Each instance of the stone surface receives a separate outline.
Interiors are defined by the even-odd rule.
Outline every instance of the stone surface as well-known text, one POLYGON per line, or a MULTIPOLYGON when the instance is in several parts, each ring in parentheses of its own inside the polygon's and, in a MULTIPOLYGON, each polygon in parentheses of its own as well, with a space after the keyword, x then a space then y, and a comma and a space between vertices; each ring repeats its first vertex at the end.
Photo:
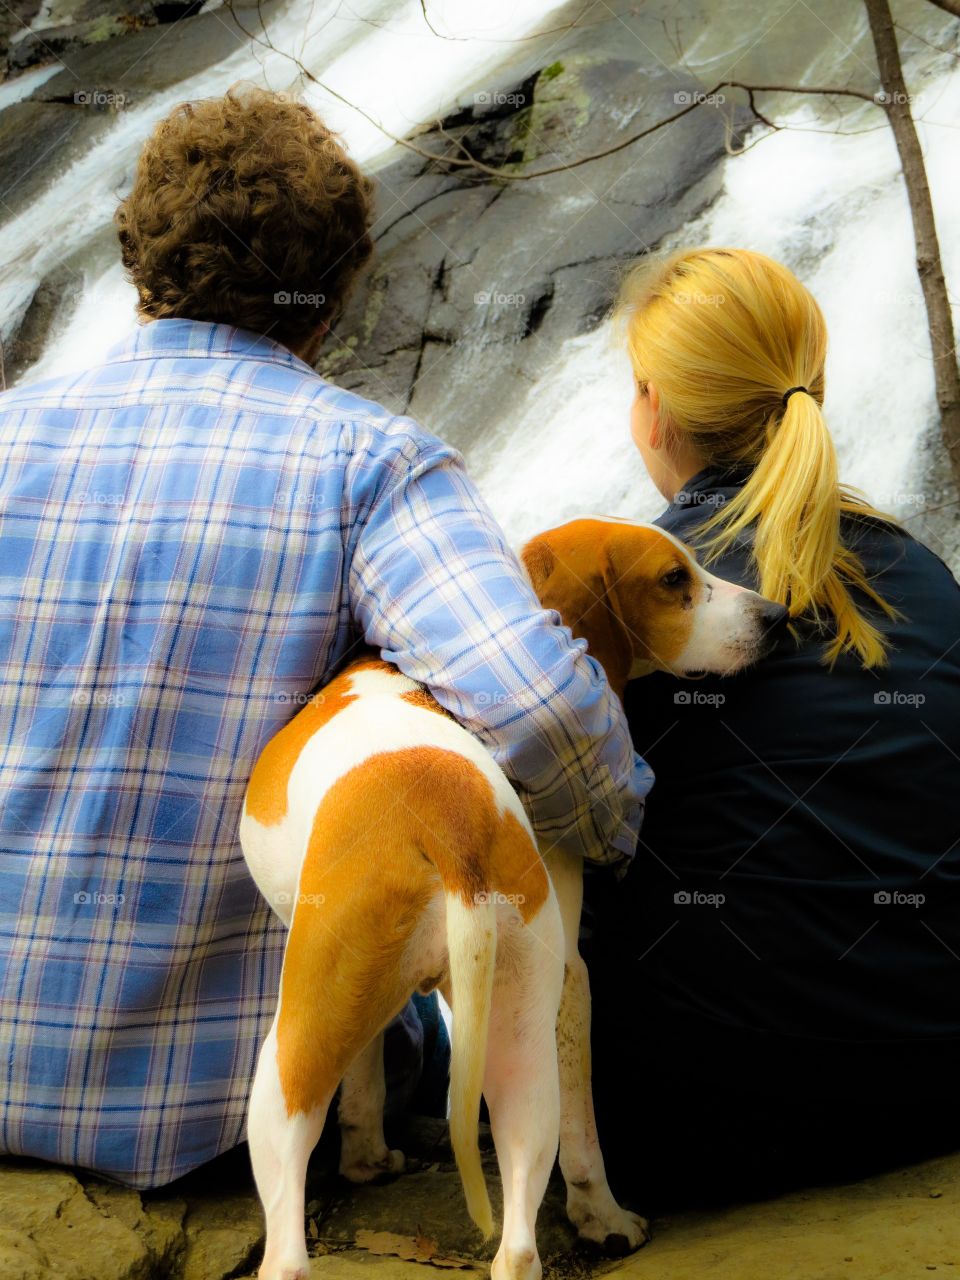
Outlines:
MULTIPOLYGON (((681 109, 683 84, 674 72, 621 60, 584 38, 586 46, 542 68, 526 80, 479 96, 484 99, 447 117, 440 125, 416 136, 416 146, 437 156, 434 162, 407 151, 378 174, 377 262, 356 293, 318 367, 339 383, 428 422, 445 422, 445 437, 460 448, 489 427, 489 408, 470 389, 487 384, 523 395, 526 369, 540 342, 552 350, 561 340, 593 329, 608 310, 624 263, 637 259, 701 209, 717 193, 718 163, 725 154, 725 124, 712 107, 694 110, 644 144, 634 144, 585 166, 562 169, 570 162, 621 143, 681 109), (532 182, 506 180, 447 163, 466 154, 482 164, 517 176, 559 167, 563 170, 532 182)), ((743 129, 752 117, 743 111, 734 115, 735 128, 743 129)))
POLYGON ((5 1162, 0 1173, 0 1221, 4 1225, 0 1243, 0 1277, 4 1280, 54 1280, 149 1280, 153 1277, 176 1273, 183 1252, 182 1205, 172 1202, 158 1206, 145 1206, 136 1192, 94 1180, 82 1183, 70 1172, 27 1162, 5 1162))
MULTIPOLYGON (((960 1156, 956 1154, 851 1184, 800 1191, 765 1202, 697 1212, 671 1212, 653 1221, 653 1242, 631 1257, 616 1262, 578 1245, 563 1212, 564 1188, 555 1175, 540 1213, 538 1236, 546 1280, 575 1280, 601 1274, 616 1280, 883 1280, 905 1280, 934 1272, 960 1276, 960 1156)), ((260 1206, 252 1185, 245 1151, 240 1149, 166 1189, 141 1194, 92 1177, 30 1162, 0 1161, 0 1280, 254 1280, 263 1240, 260 1206)), ((410 1172, 388 1182, 355 1187, 336 1177, 336 1146, 325 1140, 312 1163, 307 1192, 311 1275, 343 1280, 427 1280, 431 1274, 486 1276, 496 1242, 482 1243, 466 1213, 444 1123, 419 1119, 388 1136, 408 1152, 410 1172), (391 1232, 408 1240, 421 1235, 435 1241, 441 1256, 470 1260, 468 1267, 451 1269, 366 1251, 363 1231, 391 1232)), ((485 1126, 480 1145, 496 1214, 500 1208, 495 1158, 485 1126)))
POLYGON ((809 1190, 762 1203, 709 1214, 686 1214, 656 1223, 653 1244, 607 1273, 610 1280, 743 1280, 762 1277, 779 1280, 900 1280, 937 1274, 948 1278, 960 1273, 960 1156, 952 1156, 842 1187, 809 1190))
MULTIPOLYGON (((140 1, 111 0, 111 12, 127 15, 111 20, 118 27, 109 40, 93 38, 93 31, 80 32, 87 24, 29 35, 9 44, 7 74, 11 77, 24 67, 39 62, 60 64, 60 69, 23 101, 13 103, 0 113, 0 222, 23 210, 40 192, 61 177, 66 168, 110 130, 118 114, 142 103, 145 99, 229 58, 245 40, 229 12, 223 10, 187 17, 156 30, 137 19, 140 1), (36 55, 23 62, 27 43, 33 48, 36 55)), ((246 4, 237 4, 239 21, 248 24, 256 18, 246 4)), ((282 0, 266 0, 263 7, 266 16, 282 7, 282 0)), ((3 80, 3 49, 0 35, 0 76, 3 80)), ((108 20, 102 17, 91 20, 95 25, 108 20)))

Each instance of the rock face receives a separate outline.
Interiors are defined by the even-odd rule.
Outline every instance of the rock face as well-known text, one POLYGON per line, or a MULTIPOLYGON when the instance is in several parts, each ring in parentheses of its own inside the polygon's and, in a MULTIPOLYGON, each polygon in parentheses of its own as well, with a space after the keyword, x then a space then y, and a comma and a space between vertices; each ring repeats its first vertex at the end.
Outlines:
MULTIPOLYGON (((704 105, 638 143, 628 140, 681 111, 693 91, 665 69, 649 70, 611 55, 601 42, 549 64, 522 83, 476 95, 476 102, 414 140, 434 161, 409 152, 378 174, 377 261, 351 302, 319 366, 321 372, 395 410, 412 412, 426 422, 443 422, 447 439, 461 448, 489 425, 491 415, 477 387, 496 387, 497 396, 525 393, 524 371, 539 343, 548 347, 595 327, 607 312, 623 265, 637 259, 685 222, 715 195, 717 164, 724 154, 725 122, 717 110, 704 105), (507 173, 502 178, 455 162, 468 158, 507 173), (567 168, 580 158, 621 145, 605 158, 567 168), (530 183, 528 174, 559 170, 530 183)), ((752 118, 744 112, 732 116, 733 128, 742 129, 752 118)))
POLYGON ((5 5, 0 20, 0 70, 12 75, 31 66, 74 53, 86 45, 99 45, 143 28, 172 22, 197 14, 204 0, 56 0, 44 5, 38 0, 14 0, 12 6, 5 5))
POLYGON ((0 1172, 0 1276, 7 1280, 123 1280, 146 1280, 150 1277, 177 1274, 185 1251, 183 1221, 186 1205, 175 1201, 146 1206, 136 1192, 92 1180, 84 1185, 70 1173, 32 1164, 9 1164, 0 1172))
MULTIPOLYGON (((0 111, 0 170, 3 176, 0 222, 26 209, 39 192, 57 181, 68 165, 108 132, 119 114, 235 53, 241 34, 229 11, 195 15, 197 4, 150 4, 143 0, 82 0, 68 8, 68 0, 57 0, 52 12, 62 17, 69 12, 94 15, 74 23, 28 32, 6 12, 8 33, 4 52, 4 31, 0 26, 0 80, 40 61, 59 68, 30 94, 0 111), (187 15, 161 32, 154 29, 158 9, 187 15)), ((237 14, 241 22, 255 21, 255 12, 238 5, 237 14)), ((282 5, 274 0, 263 7, 267 16, 282 5)), ((7 6, 0 5, 0 22, 7 6)))

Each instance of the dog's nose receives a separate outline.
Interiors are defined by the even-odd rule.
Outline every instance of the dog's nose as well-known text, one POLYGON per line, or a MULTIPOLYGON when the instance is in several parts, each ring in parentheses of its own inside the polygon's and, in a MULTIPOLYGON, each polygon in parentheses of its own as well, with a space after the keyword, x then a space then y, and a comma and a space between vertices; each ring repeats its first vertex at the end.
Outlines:
POLYGON ((789 610, 783 605, 765 599, 761 605, 760 617, 764 632, 772 638, 778 636, 786 629, 786 625, 789 619, 789 610))

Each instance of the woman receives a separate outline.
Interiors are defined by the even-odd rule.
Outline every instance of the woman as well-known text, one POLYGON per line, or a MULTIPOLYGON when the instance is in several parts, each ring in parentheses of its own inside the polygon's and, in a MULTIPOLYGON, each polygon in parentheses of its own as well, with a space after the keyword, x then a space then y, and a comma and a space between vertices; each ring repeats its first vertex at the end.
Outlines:
POLYGON ((802 1182, 850 1177, 960 1145, 954 1083, 960 1054, 960 591, 947 566, 894 522, 838 483, 835 449, 821 411, 827 331, 815 299, 786 268, 755 252, 704 249, 681 253, 627 280, 619 310, 637 383, 631 430, 652 479, 670 504, 658 524, 699 549, 714 571, 788 605, 794 626, 770 659, 742 675, 691 682, 655 675, 629 684, 626 702, 635 744, 657 776, 635 862, 621 885, 590 875, 586 954, 594 993, 594 1071, 600 1133, 616 1190, 644 1206, 764 1193, 802 1182))

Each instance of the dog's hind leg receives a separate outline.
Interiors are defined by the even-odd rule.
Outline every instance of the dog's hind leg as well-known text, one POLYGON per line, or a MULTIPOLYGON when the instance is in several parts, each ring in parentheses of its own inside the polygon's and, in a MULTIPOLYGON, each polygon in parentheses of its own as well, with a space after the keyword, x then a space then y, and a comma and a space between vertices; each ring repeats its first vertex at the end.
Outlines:
POLYGON ((622 1208, 615 1199, 608 1183, 596 1128, 591 1083, 590 1026, 591 1011, 588 974, 578 944, 582 897, 582 863, 566 854, 554 853, 545 858, 556 891, 563 921, 565 953, 564 980, 557 1030, 561 1099, 560 1164, 567 1188, 567 1214, 581 1238, 606 1246, 609 1252, 625 1253, 637 1248, 649 1238, 648 1225, 642 1217, 622 1208))
POLYGON ((395 1174, 403 1171, 405 1162, 403 1152, 387 1148, 383 1130, 383 1113, 386 1094, 384 1067, 384 1037, 382 1032, 375 1036, 349 1067, 341 1084, 338 1117, 341 1134, 341 1149, 339 1169, 342 1176, 354 1182, 366 1182, 385 1174, 395 1174))
POLYGON ((336 1086, 405 1002, 417 981, 401 962, 408 947, 417 953, 415 934, 430 900, 432 884, 412 857, 408 867, 378 867, 375 874, 365 875, 377 852, 360 846, 325 872, 321 859, 305 859, 284 957, 277 1016, 261 1052, 253 1088, 248 1131, 255 1177, 266 1215, 266 1248, 259 1280, 300 1280, 309 1273, 304 1231, 304 1186, 308 1159, 320 1135, 336 1086))
POLYGON ((490 1019, 484 1087, 503 1185, 504 1213, 502 1241, 492 1265, 492 1280, 539 1280, 542 1272, 535 1236, 536 1220, 557 1152, 559 1132, 559 1091, 555 1031, 561 984, 562 934, 553 893, 529 924, 503 923, 498 946, 497 967, 490 1019))
POLYGON ((261 1050, 252 1091, 248 1123, 248 1139, 254 1175, 266 1216, 266 1250, 259 1274, 260 1280, 302 1280, 308 1275, 309 1265, 304 1233, 304 1192, 307 1163, 322 1130, 336 1082, 309 1112, 289 1114, 280 1079, 277 1049, 277 1022, 276 1018, 261 1050))

